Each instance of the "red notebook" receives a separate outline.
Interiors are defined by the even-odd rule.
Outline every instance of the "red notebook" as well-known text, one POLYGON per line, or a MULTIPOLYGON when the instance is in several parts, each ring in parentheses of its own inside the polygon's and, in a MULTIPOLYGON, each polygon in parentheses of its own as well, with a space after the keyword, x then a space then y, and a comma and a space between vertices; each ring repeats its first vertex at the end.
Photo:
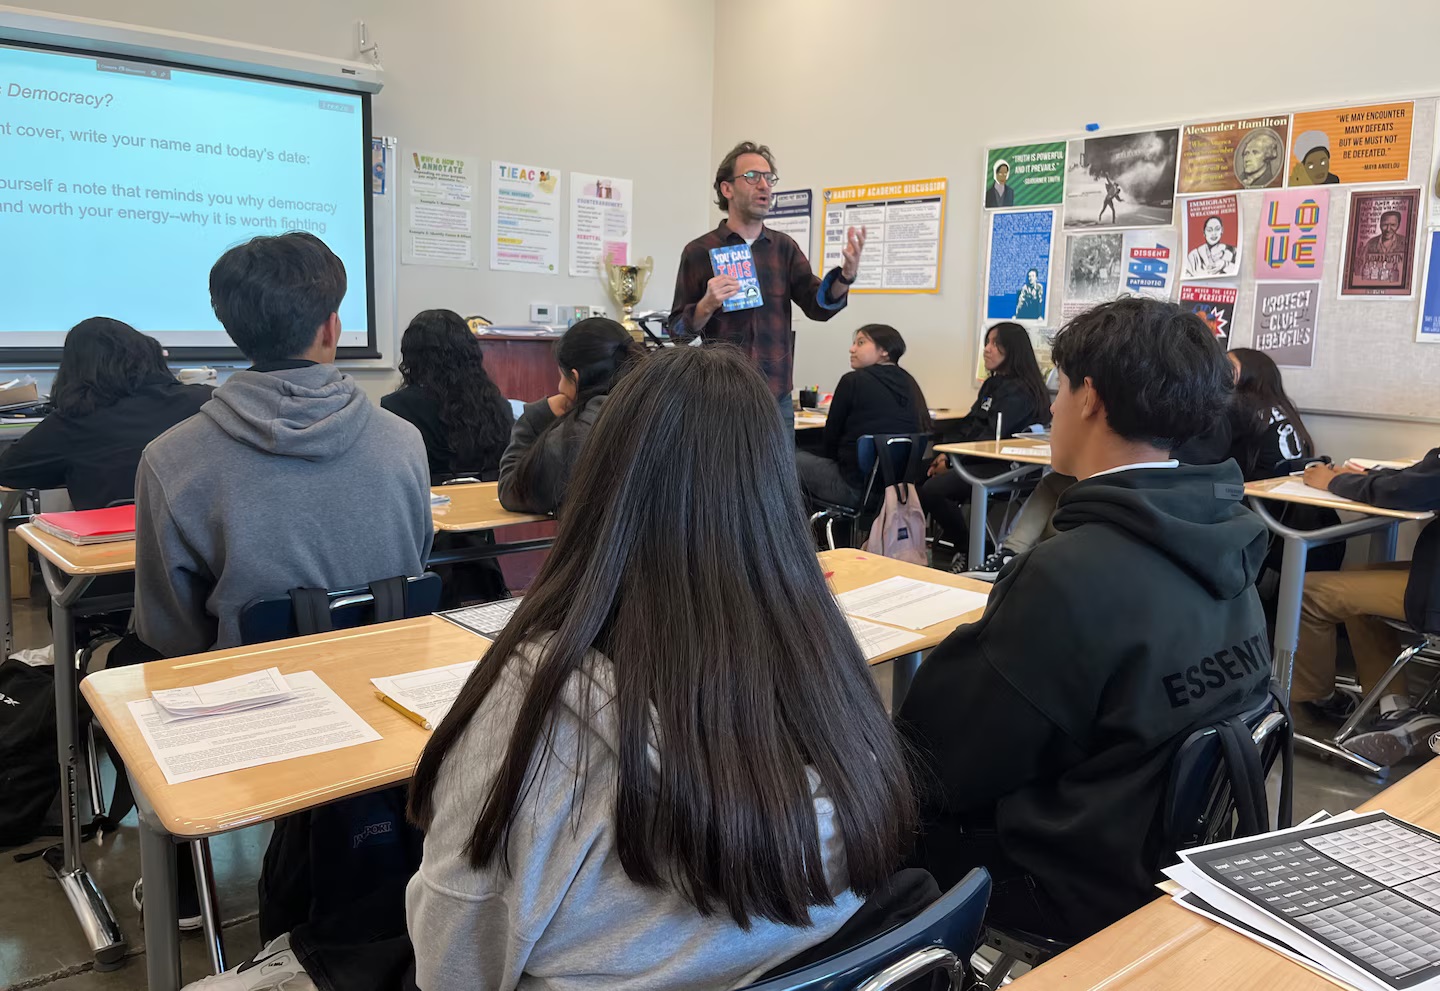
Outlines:
POLYGON ((134 504, 103 509, 73 512, 37 514, 31 520, 39 529, 72 543, 81 545, 134 539, 136 512, 134 504))

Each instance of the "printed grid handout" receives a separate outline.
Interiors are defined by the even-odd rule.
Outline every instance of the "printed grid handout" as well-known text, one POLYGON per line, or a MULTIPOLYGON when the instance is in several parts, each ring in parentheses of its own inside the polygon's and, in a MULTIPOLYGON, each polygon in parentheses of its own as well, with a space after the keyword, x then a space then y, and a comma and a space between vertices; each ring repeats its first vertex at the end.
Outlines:
POLYGON ((1228 892, 1289 923, 1388 987, 1405 990, 1440 979, 1440 838, 1381 813, 1181 854, 1228 892))
POLYGON ((476 634, 494 640, 505 627, 520 605, 523 596, 482 604, 467 606, 437 613, 441 617, 476 634))

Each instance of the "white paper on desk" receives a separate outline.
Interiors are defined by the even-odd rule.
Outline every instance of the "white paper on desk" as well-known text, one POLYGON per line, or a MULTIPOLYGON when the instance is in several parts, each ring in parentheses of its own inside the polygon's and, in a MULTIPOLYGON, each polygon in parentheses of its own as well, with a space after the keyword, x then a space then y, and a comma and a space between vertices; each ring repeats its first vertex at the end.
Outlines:
POLYGON ((1004 455, 1040 456, 1050 457, 1051 453, 1051 448, 1049 444, 1029 444, 1025 445, 1012 445, 1002 446, 1000 453, 1004 455))
POLYGON ((1306 485, 1303 481, 1293 480, 1288 480, 1268 490, 1264 495, 1287 496, 1294 498, 1327 499, 1335 500, 1340 498, 1327 491, 1306 485))
POLYGON ((424 717, 432 727, 437 726, 448 712, 479 660, 472 660, 436 668, 371 679, 372 684, 386 697, 413 713, 424 717))
POLYGON ((921 630, 972 611, 985 608, 988 594, 897 576, 871 585, 845 592, 837 597, 843 612, 859 617, 913 630, 921 630))
POLYGON ((867 661, 902 648, 923 639, 918 634, 847 615, 846 619, 867 661))
POLYGON ((260 707, 294 697, 285 678, 278 668, 270 668, 205 684, 151 692, 151 697, 160 707, 176 717, 192 717, 224 711, 235 711, 260 707))
POLYGON ((381 736, 313 672, 299 672, 286 678, 295 698, 256 710, 219 714, 168 724, 162 721, 152 698, 130 701, 129 709, 168 783, 172 785, 214 775, 380 740, 381 736))
POLYGON ((488 639, 494 640, 505 628, 523 600, 523 596, 448 610, 436 614, 461 627, 488 639))

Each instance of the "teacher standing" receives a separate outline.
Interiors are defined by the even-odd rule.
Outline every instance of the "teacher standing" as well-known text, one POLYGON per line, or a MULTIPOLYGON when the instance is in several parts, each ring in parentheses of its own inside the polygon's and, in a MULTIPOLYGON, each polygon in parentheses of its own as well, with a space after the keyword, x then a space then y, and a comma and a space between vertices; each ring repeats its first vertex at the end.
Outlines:
POLYGON ((790 236, 763 226, 778 179, 769 147, 744 141, 733 148, 718 167, 714 184, 718 206, 727 216, 715 229, 688 243, 681 255, 670 321, 670 333, 676 337, 692 336, 732 343, 746 352, 767 380, 782 417, 793 427, 793 383, 794 337, 792 325, 792 301, 810 320, 827 321, 847 304, 849 287, 855 280, 866 235, 865 229, 847 228, 842 265, 829 271, 822 280, 813 273, 803 250, 790 236), (749 244, 762 301, 758 307, 725 311, 722 304, 740 290, 740 281, 728 275, 715 275, 711 260, 711 248, 749 244))

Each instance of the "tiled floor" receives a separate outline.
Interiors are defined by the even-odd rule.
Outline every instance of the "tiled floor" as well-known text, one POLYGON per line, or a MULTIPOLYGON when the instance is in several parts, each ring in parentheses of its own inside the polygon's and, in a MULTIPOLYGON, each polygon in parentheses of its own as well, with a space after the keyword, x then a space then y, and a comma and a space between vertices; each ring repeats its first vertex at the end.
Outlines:
MULTIPOLYGON (((138 836, 132 816, 116 835, 84 845, 85 858, 129 941, 129 956, 117 972, 94 973, 85 943, 63 894, 39 859, 16 864, 11 854, 44 847, 45 841, 0 853, 0 989, 44 988, 48 991, 127 991, 146 987, 142 929, 137 911, 131 901, 131 886, 139 874, 138 836)), ((258 827, 221 837, 212 844, 228 949, 232 962, 239 962, 258 948, 256 881, 268 836, 268 827, 258 827)), ((1302 756, 1297 759, 1296 819, 1323 808, 1336 812, 1356 805, 1384 786, 1348 770, 1302 756)), ((22 647, 48 643, 49 631, 40 607, 17 601, 15 612, 17 644, 22 647)), ((195 980, 207 972, 202 938, 195 934, 182 939, 184 977, 195 980)), ((890 697, 889 665, 874 669, 883 698, 890 697)))

